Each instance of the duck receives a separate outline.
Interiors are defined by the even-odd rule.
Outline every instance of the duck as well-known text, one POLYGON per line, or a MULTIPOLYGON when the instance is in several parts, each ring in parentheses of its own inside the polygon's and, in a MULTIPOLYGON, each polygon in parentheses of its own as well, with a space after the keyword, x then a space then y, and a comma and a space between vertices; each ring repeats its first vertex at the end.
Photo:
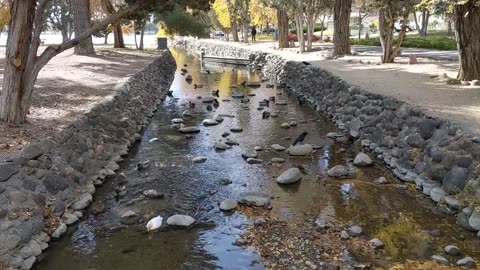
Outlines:
POLYGON ((305 131, 301 133, 295 140, 292 145, 294 146, 298 144, 303 144, 303 142, 305 138, 308 134, 308 132, 305 132, 305 131))
POLYGON ((212 111, 213 109, 211 105, 207 105, 206 108, 208 111, 212 111))
POLYGON ((162 226, 163 218, 161 216, 157 216, 149 220, 146 226, 147 232, 148 232, 156 230, 162 226))
POLYGON ((297 97, 298 103, 299 105, 303 105, 304 103, 303 99, 299 97, 297 97))
POLYGON ((219 97, 219 89, 218 89, 214 91, 212 91, 212 95, 218 97, 219 97))
POLYGON ((241 103, 248 103, 250 100, 247 98, 243 98, 241 101, 241 103))
POLYGON ((216 99, 214 99, 213 104, 214 107, 217 108, 219 107, 219 101, 216 99))
POLYGON ((116 198, 120 198, 124 196, 126 193, 126 186, 119 186, 114 189, 114 193, 116 198))
POLYGON ((210 74, 211 73, 210 70, 206 70, 207 74, 210 74))
POLYGON ((189 102, 189 108, 195 108, 195 103, 194 103, 190 101, 189 102))
POLYGON ((136 170, 140 171, 145 169, 149 167, 150 163, 150 162, 148 159, 147 161, 143 161, 136 164, 136 170))
POLYGON ((270 112, 266 111, 265 110, 262 114, 262 119, 268 119, 270 116, 271 115, 270 112))
POLYGON ((302 61, 303 64, 307 66, 310 65, 312 65, 308 62, 304 61, 302 61))
POLYGON ((270 107, 269 106, 270 101, 266 99, 263 100, 263 101, 266 105, 266 107, 270 107))
POLYGON ((269 100, 273 102, 274 104, 276 99, 275 96, 271 96, 273 97, 269 97, 269 100))
POLYGON ((203 88, 203 85, 199 84, 194 84, 194 89, 201 88, 203 88))
POLYGON ((240 84, 245 87, 246 87, 247 82, 245 81, 244 81, 240 84))
POLYGON ((167 94, 169 97, 173 97, 173 91, 168 91, 167 94))

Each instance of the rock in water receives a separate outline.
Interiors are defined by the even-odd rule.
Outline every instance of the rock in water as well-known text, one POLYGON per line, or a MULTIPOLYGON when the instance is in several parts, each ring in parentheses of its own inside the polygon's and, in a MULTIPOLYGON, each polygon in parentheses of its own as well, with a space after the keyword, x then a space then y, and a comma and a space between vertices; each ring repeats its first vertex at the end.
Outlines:
POLYGON ((257 207, 265 206, 270 204, 270 196, 267 194, 256 192, 249 192, 241 194, 240 198, 239 203, 250 205, 259 206, 257 207))
POLYGON ((347 183, 344 184, 343 183, 340 189, 342 194, 347 195, 353 193, 353 184, 347 183))
POLYGON ((290 184, 298 182, 301 178, 302 176, 301 171, 297 168, 290 168, 282 173, 277 179, 277 183, 282 184, 290 184))
POLYGON ((245 159, 253 158, 257 158, 258 154, 257 152, 253 151, 249 152, 246 152, 242 154, 242 157, 245 159))
POLYGON ((358 153, 353 162, 355 163, 353 164, 359 167, 363 167, 370 166, 373 164, 373 160, 366 154, 361 152, 359 153, 358 153))
POLYGON ((184 128, 180 128, 179 131, 181 133, 187 134, 192 133, 199 133, 200 131, 200 129, 196 127, 182 127, 184 128))
POLYGON ((285 161, 285 159, 276 157, 275 157, 271 159, 271 163, 284 163, 285 161))
POLYGON ((280 126, 281 128, 288 129, 290 128, 290 124, 288 123, 282 123, 280 126))
POLYGON ((451 245, 449 245, 444 248, 445 253, 452 256, 456 256, 460 255, 460 250, 457 246, 451 245))
POLYGON ((238 205, 237 201, 232 199, 224 199, 220 204, 219 208, 223 211, 231 211, 235 209, 238 205))
POLYGON ((167 224, 171 226, 180 226, 187 227, 191 225, 195 222, 195 219, 190 216, 186 215, 177 215, 179 214, 171 216, 167 220, 167 224))
POLYGON ((327 176, 339 178, 343 177, 347 177, 349 174, 348 170, 345 166, 341 165, 338 165, 328 170, 327 174, 329 175, 327 176))
POLYGON ((164 197, 164 194, 155 190, 151 189, 152 190, 145 190, 143 193, 146 198, 153 199, 159 199, 164 197))
POLYGON ((214 126, 219 124, 218 122, 213 119, 207 119, 203 120, 202 124, 205 126, 214 126))
POLYGON ((271 148, 276 151, 284 151, 287 149, 283 146, 278 144, 275 144, 271 145, 271 148))
POLYGON ((360 226, 356 225, 352 226, 348 229, 350 235, 353 236, 358 236, 362 234, 363 234, 363 230, 360 226))
POLYGON ((157 229, 161 227, 163 220, 164 219, 160 216, 158 216, 153 218, 146 224, 147 231, 152 231, 157 229))
POLYGON ((171 120, 172 124, 180 124, 184 123, 184 120, 181 118, 175 118, 171 120))
POLYGON ((302 144, 304 145, 299 145, 291 146, 287 151, 288 154, 294 156, 302 156, 311 155, 311 154, 313 151, 313 146, 309 144, 302 144))
POLYGON ((254 158, 247 158, 247 163, 250 164, 259 164, 263 163, 263 160, 254 158))
POLYGON ((444 257, 440 255, 435 255, 431 256, 431 259, 438 263, 438 264, 447 265, 449 264, 449 261, 444 257))
POLYGON ((242 132, 243 130, 243 128, 239 127, 233 127, 229 130, 232 132, 242 132))
POLYGON ((191 160, 195 163, 202 163, 206 161, 207 159, 207 157, 203 156, 198 156, 194 158, 191 160))
POLYGON ((222 142, 217 142, 214 144, 214 148, 217 150, 224 150, 229 149, 232 147, 222 142))

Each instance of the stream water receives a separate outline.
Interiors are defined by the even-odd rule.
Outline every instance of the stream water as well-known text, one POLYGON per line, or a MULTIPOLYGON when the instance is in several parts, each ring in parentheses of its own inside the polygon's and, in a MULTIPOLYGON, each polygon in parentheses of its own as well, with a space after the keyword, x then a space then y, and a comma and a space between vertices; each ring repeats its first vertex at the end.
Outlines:
POLYGON ((434 254, 443 254, 443 246, 454 243, 467 255, 480 259, 480 247, 475 235, 456 226, 453 216, 445 214, 418 191, 400 188, 396 185, 375 185, 372 180, 382 176, 396 183, 392 174, 380 164, 365 168, 355 168, 352 178, 341 180, 326 177, 327 169, 339 164, 347 165, 353 170, 351 162, 358 150, 350 142, 342 143, 332 141, 324 135, 335 130, 335 126, 306 106, 301 106, 285 92, 263 87, 256 88, 240 87, 238 91, 253 95, 248 104, 232 98, 230 85, 260 80, 256 73, 238 67, 202 66, 198 57, 181 50, 172 49, 178 68, 171 89, 175 98, 168 98, 144 132, 142 139, 122 165, 121 171, 127 176, 126 195, 119 200, 114 197, 114 181, 110 181, 96 191, 95 200, 102 201, 106 209, 102 214, 96 215, 90 209, 77 225, 73 226, 61 240, 52 243, 42 259, 34 268, 38 270, 135 269, 264 269, 263 261, 254 248, 237 246, 233 244, 252 222, 241 210, 229 214, 219 211, 218 203, 227 197, 237 199, 242 192, 257 191, 268 193, 273 197, 270 215, 285 221, 297 218, 314 217, 327 208, 332 208, 336 218, 347 224, 361 224, 367 239, 378 237, 386 244, 380 256, 365 256, 351 249, 350 254, 354 259, 386 267, 395 262, 427 258, 434 254), (165 218, 173 214, 187 214, 197 218, 197 225, 185 230, 165 228, 155 233, 146 233, 145 222, 127 226, 120 223, 120 215, 127 210, 132 210, 147 218, 158 214, 165 218), (303 131, 309 132, 305 142, 322 147, 310 158, 290 158, 283 152, 269 150, 270 145, 277 143, 287 147, 303 131), (188 101, 195 102, 194 118, 186 121, 186 126, 198 126, 202 130, 189 139, 171 126, 171 119, 182 117, 182 112, 189 109, 188 101), (274 178, 286 169, 300 164, 308 171, 299 184, 279 187, 274 178), (229 135, 240 144, 223 152, 215 151, 212 146, 222 134, 235 126, 243 127, 243 132, 229 135), (287 106, 270 105, 269 111, 279 113, 279 118, 262 119, 262 111, 256 110, 260 101, 275 95, 290 102, 287 106), (211 90, 220 89, 220 105, 215 112, 208 111, 197 96, 211 96, 211 90), (240 154, 257 146, 266 148, 258 154, 265 163, 254 165, 247 164, 240 154), (205 127, 200 124, 204 118, 212 118, 214 114, 232 114, 217 126, 205 127), (140 199, 143 190, 154 189, 165 194, 163 199, 140 199), (185 63, 194 83, 205 85, 197 90, 179 72, 185 63), (140 172, 134 169, 137 162, 151 160, 150 168, 140 172), (280 128, 280 124, 293 119, 299 122, 298 126, 287 129, 280 128), (353 192, 346 195, 341 193, 340 186, 346 183, 353 184, 353 192), (273 157, 285 158, 286 162, 280 166, 266 164, 273 157), (194 164, 191 159, 200 155, 209 158, 204 163, 194 164), (439 230, 442 235, 433 237, 428 231, 439 230), (222 179, 230 179, 232 184, 221 185, 222 179), (153 138, 159 138, 154 142, 148 142, 153 138), (231 102, 222 102, 229 97, 231 102))

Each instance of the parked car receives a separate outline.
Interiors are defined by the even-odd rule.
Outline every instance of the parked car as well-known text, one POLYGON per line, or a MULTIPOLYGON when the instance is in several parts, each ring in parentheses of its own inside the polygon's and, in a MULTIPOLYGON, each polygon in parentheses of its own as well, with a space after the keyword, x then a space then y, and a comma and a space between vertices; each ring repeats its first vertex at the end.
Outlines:
POLYGON ((214 32, 214 38, 221 38, 225 36, 225 33, 223 31, 217 30, 214 32))
MULTIPOLYGON (((289 41, 293 41, 298 42, 298 38, 296 34, 289 33, 288 35, 288 39, 289 41)), ((319 40, 320 38, 318 36, 314 35, 312 35, 312 41, 314 41, 314 42, 319 40)), ((305 41, 307 41, 307 36, 305 33, 304 36, 305 41)))

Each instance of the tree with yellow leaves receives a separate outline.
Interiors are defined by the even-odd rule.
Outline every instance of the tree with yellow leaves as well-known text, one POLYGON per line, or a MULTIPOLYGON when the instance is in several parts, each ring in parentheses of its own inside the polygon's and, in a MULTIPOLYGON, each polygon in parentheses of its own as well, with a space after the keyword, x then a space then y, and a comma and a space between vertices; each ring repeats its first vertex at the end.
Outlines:
POLYGON ((2 31, 5 26, 9 23, 10 19, 10 14, 9 1, 7 0, 0 0, 0 32, 2 31))
POLYGON ((228 4, 226 0, 217 0, 213 3, 212 8, 212 20, 216 26, 220 28, 224 33, 225 31, 227 42, 229 38, 228 32, 229 33, 231 29, 231 27, 232 19, 230 15, 229 8, 228 4))
POLYGON ((254 25, 261 26, 265 26, 268 31, 270 27, 270 25, 276 24, 276 10, 272 8, 266 6, 265 4, 258 0, 251 0, 250 5, 249 13, 250 13, 251 20, 254 25))

